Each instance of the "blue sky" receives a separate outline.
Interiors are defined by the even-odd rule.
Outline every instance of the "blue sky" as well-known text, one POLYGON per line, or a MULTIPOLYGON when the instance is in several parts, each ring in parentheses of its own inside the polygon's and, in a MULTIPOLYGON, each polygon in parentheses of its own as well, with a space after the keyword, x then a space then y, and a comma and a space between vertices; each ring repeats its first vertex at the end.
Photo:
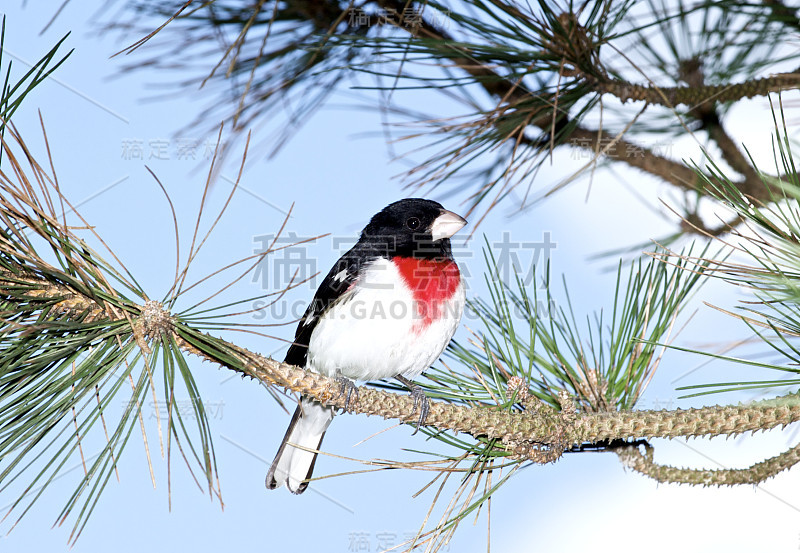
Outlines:
MULTIPOLYGON (((45 157, 37 116, 41 109, 61 187, 153 297, 160 297, 172 283, 175 250, 171 216, 164 198, 145 166, 151 167, 175 202, 184 240, 190 235, 210 160, 205 149, 216 141, 215 133, 196 130, 174 135, 217 97, 208 91, 192 89, 162 100, 145 102, 169 76, 145 71, 119 74, 128 57, 109 57, 139 36, 98 35, 88 17, 101 2, 70 4, 46 32, 39 34, 50 14, 17 4, 7 8, 6 50, 19 73, 70 30, 67 46, 76 50, 66 63, 26 100, 15 122, 36 155, 45 157), (181 147, 188 141, 200 144, 193 159, 181 147)), ((264 489, 264 476, 289 418, 257 383, 191 359, 193 370, 210 409, 225 507, 224 511, 196 488, 181 462, 173 460, 171 511, 167 501, 166 462, 159 457, 154 406, 143 408, 156 482, 153 490, 140 434, 133 437, 119 468, 120 481, 111 481, 74 552, 165 550, 169 547, 206 551, 376 551, 415 532, 424 518, 433 493, 411 496, 429 480, 430 474, 395 471, 337 477, 313 483, 303 497, 264 489)), ((719 490, 660 485, 624 470, 612 454, 569 455, 554 465, 526 467, 496 495, 492 504, 492 547, 496 550, 615 551, 629 539, 654 551, 672 551, 689 543, 695 549, 795 551, 800 545, 800 504, 795 499, 800 477, 795 469, 760 486, 719 490)), ((262 236, 276 232, 294 203, 287 230, 302 238, 332 233, 304 250, 318 271, 326 271, 338 255, 333 238, 351 239, 375 211, 407 194, 393 177, 405 167, 392 159, 379 133, 381 118, 375 110, 320 110, 275 157, 268 160, 263 147, 252 148, 238 194, 193 268, 196 278, 254 252, 262 236)), ((632 185, 647 198, 671 198, 672 191, 633 172, 597 172, 587 201, 587 180, 572 186, 520 216, 510 216, 511 204, 496 209, 478 230, 494 243, 504 240, 539 241, 546 231, 558 245, 551 256, 552 272, 565 275, 579 316, 612 306, 614 278, 607 261, 590 261, 591 255, 668 234, 672 227, 627 192, 632 185)), ((656 442, 657 459, 680 466, 743 466, 780 452, 792 438, 791 430, 732 440, 656 442)), ((411 430, 383 420, 338 416, 326 437, 325 450, 340 457, 413 459, 403 448, 426 448, 411 430)), ((742 369, 670 351, 641 403, 641 408, 687 407, 703 403, 679 399, 674 386, 733 378, 742 369)), ((55 483, 30 514, 0 544, 2 551, 66 551, 69 528, 50 528, 74 485, 69 474, 55 483)), ((702 304, 702 300, 729 307, 743 294, 711 282, 687 312, 696 312, 676 343, 693 347, 747 335, 743 328, 702 304)), ((768 155, 771 120, 763 103, 749 102, 730 120, 734 131, 753 140, 754 155, 768 155)), ((483 294, 481 240, 456 243, 472 296, 483 294)), ((455 552, 486 551, 486 514, 462 524, 448 550, 455 552)), ((238 168, 242 144, 220 172, 209 199, 210 213, 222 207, 238 168)), ((577 170, 587 160, 565 151, 538 175, 542 188, 577 170)), ((239 344, 268 355, 283 356, 285 341, 236 333, 239 344)), ((322 457, 317 463, 316 475, 362 470, 362 465, 336 457, 322 457)), ((264 282, 247 277, 225 293, 226 299, 262 294, 264 282)), ((304 306, 318 280, 288 293, 286 304, 304 306)), ((676 142, 674 156, 698 159, 697 144, 676 142)), ((433 197, 453 211, 464 211, 464 196, 433 197)), ((185 300, 187 306, 213 292, 214 281, 185 300)), ((278 326, 267 331, 284 340, 292 336, 294 326, 278 326)), ((267 289, 282 278, 272 265, 267 266, 267 289)), ((269 129, 255 128, 253 144, 265 144, 269 129)), ((745 401, 750 397, 721 396, 703 401, 745 401)), ((435 107, 438 97, 431 93, 416 100, 435 107)), ((6 491, 0 503, 11 503, 15 497, 6 491)))

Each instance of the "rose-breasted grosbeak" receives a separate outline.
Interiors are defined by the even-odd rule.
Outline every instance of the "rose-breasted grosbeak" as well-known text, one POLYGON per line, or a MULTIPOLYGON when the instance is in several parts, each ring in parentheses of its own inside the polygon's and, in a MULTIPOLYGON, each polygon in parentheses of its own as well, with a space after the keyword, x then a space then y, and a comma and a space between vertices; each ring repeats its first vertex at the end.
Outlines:
MULTIPOLYGON (((467 223, 463 218, 443 208, 438 202, 422 199, 404 199, 389 205, 371 219, 353 248, 343 255, 326 276, 298 325, 294 341, 284 361, 330 377, 366 380, 397 378, 414 389, 409 380, 417 376, 437 359, 450 341, 462 316, 465 294, 459 270, 453 258, 449 239, 467 223)), ((302 493, 307 487, 324 434, 334 415, 334 409, 302 396, 267 476, 266 487, 272 490, 285 484, 295 494, 302 493)), ((427 405, 424 395, 415 395, 423 420, 427 405)))

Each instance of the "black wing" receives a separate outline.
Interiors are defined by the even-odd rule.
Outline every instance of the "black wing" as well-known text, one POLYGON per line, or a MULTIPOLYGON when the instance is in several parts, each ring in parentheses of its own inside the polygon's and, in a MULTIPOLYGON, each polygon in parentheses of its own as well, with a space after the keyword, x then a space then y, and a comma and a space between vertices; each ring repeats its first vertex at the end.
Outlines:
POLYGON ((367 256, 361 247, 357 245, 341 257, 331 269, 317 290, 313 299, 300 321, 297 328, 294 341, 290 347, 285 358, 285 362, 294 365, 304 367, 306 363, 309 343, 312 334, 320 318, 330 307, 341 299, 356 282, 362 266, 376 256, 367 256))

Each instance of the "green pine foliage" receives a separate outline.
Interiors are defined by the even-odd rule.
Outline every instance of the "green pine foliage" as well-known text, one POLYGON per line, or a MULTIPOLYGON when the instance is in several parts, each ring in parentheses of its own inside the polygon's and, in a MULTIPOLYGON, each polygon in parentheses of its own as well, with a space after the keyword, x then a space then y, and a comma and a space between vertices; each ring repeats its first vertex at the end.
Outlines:
MULTIPOLYGON (((502 281, 492 250, 484 249, 489 297, 470 299, 469 307, 481 323, 469 340, 452 343, 446 365, 429 370, 423 383, 430 399, 491 412, 556 419, 567 426, 583 415, 635 414, 637 404, 675 336, 680 311, 709 275, 750 289, 756 299, 735 314, 783 359, 780 364, 733 359, 782 373, 775 379, 710 384, 686 389, 695 394, 746 389, 797 389, 800 358, 800 187, 785 121, 776 117, 775 173, 762 172, 726 133, 721 119, 737 100, 799 86, 795 73, 764 76, 789 58, 779 49, 787 33, 799 27, 794 12, 781 3, 715 2, 538 2, 532 5, 493 1, 405 3, 316 1, 261 2, 255 7, 228 0, 195 3, 138 1, 127 7, 137 15, 172 19, 127 50, 133 52, 156 33, 180 28, 140 66, 193 66, 208 59, 205 45, 223 35, 232 39, 214 66, 195 81, 230 90, 227 76, 237 79, 234 102, 218 102, 202 119, 221 115, 232 124, 233 136, 275 113, 284 100, 298 101, 295 119, 306 120, 348 78, 357 90, 378 90, 388 113, 425 124, 402 136, 427 156, 404 176, 411 186, 446 187, 489 209, 514 196, 523 208, 530 204, 530 183, 557 148, 579 147, 591 152, 591 159, 563 182, 537 194, 539 200, 599 164, 626 163, 657 176, 685 192, 684 225, 671 242, 692 230, 710 244, 717 238, 725 248, 717 254, 709 244, 675 253, 663 249, 618 267, 616 292, 598 312, 583 319, 574 309, 563 277, 563 291, 552 283, 549 268, 531 284, 502 281), (633 141, 653 136, 672 137, 701 132, 718 146, 706 163, 689 168, 633 141), (392 99, 420 88, 439 91, 463 109, 456 116, 438 117, 402 107, 392 99), (736 216, 731 223, 709 231, 698 218, 699 204, 710 199, 730 206, 736 216), (644 101, 644 108, 628 111, 628 101, 644 101), (717 157, 743 177, 732 179, 717 157)), ((23 99, 68 57, 59 53, 64 38, 29 71, 15 79, 0 50, 0 66, 5 76, 0 106, 0 494, 21 490, 11 510, 17 520, 29 512, 77 459, 83 469, 56 522, 72 521, 76 540, 92 514, 142 420, 142 405, 152 401, 161 415, 159 443, 170 467, 173 456, 184 461, 202 490, 220 496, 210 422, 187 359, 188 352, 250 376, 248 353, 214 335, 237 326, 232 320, 254 297, 215 307, 215 294, 188 309, 179 303, 183 293, 213 276, 187 283, 188 268, 219 219, 202 239, 196 228, 183 268, 176 266, 174 286, 160 299, 154 301, 110 250, 90 247, 102 241, 81 218, 86 235, 67 225, 68 199, 61 195, 54 178, 32 157, 11 118, 23 99), (192 416, 180 413, 175 397, 191 398, 192 416), (98 455, 85 456, 85 443, 102 443, 98 455)), ((438 470, 436 504, 446 484, 457 480, 456 492, 432 527, 417 540, 441 548, 464 519, 488 506, 495 492, 525 464, 555 461, 561 453, 639 446, 639 442, 610 439, 592 443, 535 443, 423 427, 421 431, 441 449, 416 452, 424 461, 386 464, 438 470)), ((261 258, 226 265, 243 278, 261 258)), ((277 138, 278 147, 294 129, 288 125, 277 138)))
POLYGON ((702 260, 704 264, 712 263, 714 276, 746 289, 754 296, 753 300, 745 302, 733 315, 741 319, 779 361, 775 362, 764 362, 700 352, 695 353, 726 359, 758 368, 774 370, 783 377, 779 378, 738 382, 716 382, 681 388, 695 395, 742 390, 759 389, 766 391, 785 389, 795 391, 800 383, 800 351, 797 339, 800 335, 800 211, 797 204, 800 199, 800 182, 792 150, 791 141, 782 105, 774 111, 775 135, 773 141, 775 171, 779 178, 764 172, 759 172, 768 200, 759 200, 739 190, 719 165, 711 161, 708 170, 715 179, 705 181, 710 194, 733 210, 743 222, 736 228, 731 228, 731 237, 725 241, 731 253, 731 261, 702 260))
POLYGON ((452 390, 461 390, 472 401, 495 404, 512 409, 521 407, 508 393, 509 383, 513 378, 523 379, 537 398, 555 408, 560 408, 559 394, 566 389, 582 411, 593 412, 633 409, 657 368, 666 342, 670 341, 677 317, 692 293, 700 286, 708 261, 688 271, 685 256, 665 257, 656 253, 647 260, 636 260, 627 269, 620 263, 617 273, 617 291, 609 310, 600 310, 579 324, 564 280, 563 302, 554 295, 549 273, 529 288, 518 278, 514 283, 503 282, 496 270, 497 264, 488 245, 484 250, 487 266, 486 279, 491 297, 470 299, 467 306, 477 313, 482 324, 481 333, 468 344, 454 342, 448 351, 454 360, 478 373, 461 376, 434 369, 426 374, 442 386, 431 390, 452 397, 452 390))

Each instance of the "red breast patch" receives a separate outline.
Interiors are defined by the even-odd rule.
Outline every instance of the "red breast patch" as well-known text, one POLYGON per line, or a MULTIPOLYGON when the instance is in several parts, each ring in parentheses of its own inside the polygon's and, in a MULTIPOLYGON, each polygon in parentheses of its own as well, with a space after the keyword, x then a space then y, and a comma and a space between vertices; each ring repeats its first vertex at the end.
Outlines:
POLYGON ((393 261, 397 267, 403 280, 413 294, 416 311, 415 316, 418 321, 414 327, 414 331, 419 332, 442 316, 445 302, 452 297, 460 283, 460 272, 456 263, 451 260, 439 260, 419 259, 411 257, 394 257, 393 261))

